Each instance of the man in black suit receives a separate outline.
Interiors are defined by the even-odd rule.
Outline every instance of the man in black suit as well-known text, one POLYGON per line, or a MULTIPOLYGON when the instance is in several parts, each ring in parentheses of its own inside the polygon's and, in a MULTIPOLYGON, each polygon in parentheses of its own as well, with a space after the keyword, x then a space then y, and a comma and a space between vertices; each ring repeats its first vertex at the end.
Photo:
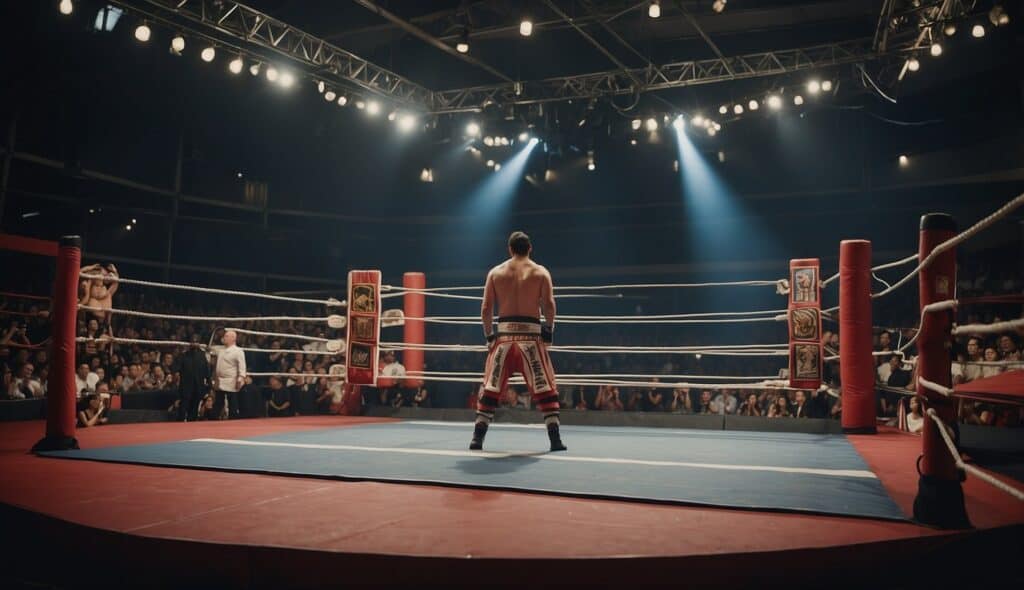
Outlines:
POLYGON ((172 365, 179 392, 179 398, 178 421, 197 420, 197 402, 210 390, 210 368, 205 353, 201 348, 201 341, 198 333, 191 336, 189 349, 177 358, 172 365))

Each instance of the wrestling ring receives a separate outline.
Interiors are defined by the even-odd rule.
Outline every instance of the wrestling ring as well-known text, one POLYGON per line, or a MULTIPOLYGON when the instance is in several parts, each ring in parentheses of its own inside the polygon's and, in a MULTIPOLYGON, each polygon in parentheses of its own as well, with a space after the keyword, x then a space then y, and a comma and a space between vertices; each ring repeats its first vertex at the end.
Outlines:
POLYGON ((45 435, 27 456, 23 451, 38 439, 40 423, 7 425, 0 507, 25 550, 69 552, 94 543, 123 558, 124 579, 155 586, 208 585, 259 587, 436 582, 458 585, 486 579, 503 584, 643 584, 680 579, 707 586, 803 584, 782 574, 798 567, 808 584, 838 575, 865 582, 890 567, 921 557, 935 564, 993 543, 1012 553, 1020 548, 1024 500, 1020 482, 973 465, 957 450, 955 399, 966 398, 1021 405, 1024 400, 1024 371, 1013 365, 989 383, 951 384, 950 343, 955 336, 1024 330, 1024 319, 956 326, 956 309, 975 304, 1024 301, 1024 297, 956 298, 956 247, 1024 205, 1023 194, 962 232, 948 215, 922 216, 919 253, 872 267, 871 242, 851 239, 840 244, 838 273, 823 279, 818 258, 792 260, 785 278, 718 282, 555 286, 558 302, 617 296, 630 290, 763 289, 786 301, 775 309, 648 315, 557 315, 556 326, 663 325, 680 329, 761 323, 778 326, 781 342, 661 346, 583 345, 556 341, 549 348, 555 367, 570 355, 672 355, 771 359, 780 365, 773 375, 706 375, 694 373, 557 372, 557 385, 708 391, 793 390, 842 398, 841 422, 811 421, 799 431, 761 431, 742 416, 682 415, 674 428, 597 424, 574 412, 560 416, 569 453, 547 453, 539 413, 499 412, 484 451, 467 450, 474 412, 464 409, 453 422, 441 412, 401 412, 359 417, 358 387, 381 386, 380 355, 401 351, 407 387, 430 383, 480 384, 481 372, 428 370, 423 354, 466 353, 482 358, 489 348, 481 341, 427 342, 427 325, 479 327, 479 315, 428 315, 426 303, 435 297, 478 307, 483 287, 428 287, 422 273, 405 273, 402 286, 382 284, 380 270, 352 271, 344 297, 302 298, 117 277, 118 284, 302 305, 311 315, 200 316, 79 304, 79 281, 105 281, 110 276, 79 273, 82 253, 76 237, 65 238, 56 250, 57 276, 52 305, 51 378, 45 435), (209 325, 209 350, 218 331, 235 330, 248 354, 281 352, 244 345, 246 336, 266 336, 308 345, 303 354, 330 358, 327 371, 310 373, 250 372, 249 377, 321 378, 343 382, 348 416, 123 425, 75 430, 74 365, 77 344, 187 348, 187 341, 75 336, 78 312, 209 325), (876 423, 874 359, 871 302, 916 281, 922 314, 915 334, 893 350, 914 366, 916 389, 898 392, 919 399, 928 419, 919 438, 876 423), (842 392, 830 390, 822 378, 824 362, 839 360, 842 392), (324 336, 272 331, 277 321, 316 327, 324 336), (830 350, 821 337, 826 323, 838 326, 841 353, 830 350), (914 267, 889 284, 877 273, 910 265, 914 267), (838 287, 838 306, 822 307, 828 286, 838 287), (402 308, 384 308, 400 297, 402 308))

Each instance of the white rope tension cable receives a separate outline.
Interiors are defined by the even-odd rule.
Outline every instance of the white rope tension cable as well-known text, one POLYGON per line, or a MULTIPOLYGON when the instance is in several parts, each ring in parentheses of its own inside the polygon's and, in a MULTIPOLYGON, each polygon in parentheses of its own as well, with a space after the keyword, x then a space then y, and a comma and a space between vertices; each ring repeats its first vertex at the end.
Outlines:
POLYGON ((1024 491, 1017 489, 994 477, 974 466, 964 463, 949 433, 948 428, 944 422, 938 416, 933 408, 928 408, 926 414, 935 422, 942 437, 948 449, 952 456, 957 467, 1009 494, 1013 496, 1020 501, 1024 501, 1024 491))
POLYGON ((179 284, 164 283, 91 274, 85 273, 78 275, 84 279, 101 280, 123 284, 190 291, 204 293, 256 298, 295 303, 303 303, 321 305, 331 307, 338 307, 345 306, 346 302, 331 298, 323 300, 299 298, 250 292, 210 288, 179 284))

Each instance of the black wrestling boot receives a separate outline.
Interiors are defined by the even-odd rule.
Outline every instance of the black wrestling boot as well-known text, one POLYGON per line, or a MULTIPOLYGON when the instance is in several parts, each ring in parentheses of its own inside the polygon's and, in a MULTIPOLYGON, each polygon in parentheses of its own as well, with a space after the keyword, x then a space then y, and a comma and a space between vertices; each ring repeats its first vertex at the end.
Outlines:
POLYGON ((550 442, 550 450, 553 452, 560 451, 564 451, 568 450, 561 440, 559 430, 559 424, 552 423, 547 425, 548 434, 550 442))
POLYGON ((482 450, 483 441, 488 429, 488 424, 483 422, 476 422, 475 424, 473 436, 469 449, 472 450, 482 450))

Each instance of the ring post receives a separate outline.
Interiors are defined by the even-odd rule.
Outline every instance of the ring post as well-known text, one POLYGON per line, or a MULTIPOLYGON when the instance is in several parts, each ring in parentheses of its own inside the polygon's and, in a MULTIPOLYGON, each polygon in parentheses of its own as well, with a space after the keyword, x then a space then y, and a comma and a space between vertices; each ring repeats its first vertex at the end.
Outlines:
POLYGON ((871 267, 872 249, 871 242, 864 240, 843 240, 840 245, 839 270, 839 288, 840 374, 842 386, 842 408, 841 423, 844 433, 855 434, 875 434, 877 430, 875 412, 875 371, 872 347, 871 267))
MULTIPOLYGON (((403 298, 405 320, 403 328, 403 338, 406 345, 422 345, 425 341, 425 328, 423 320, 409 318, 423 318, 425 314, 425 294, 421 292, 414 292, 406 291, 403 298)), ((408 374, 421 375, 424 369, 424 350, 405 349, 402 360, 408 374)), ((417 289, 421 290, 426 288, 426 280, 423 272, 406 272, 403 276, 403 287, 407 289, 417 289)), ((406 378, 404 382, 404 388, 417 388, 423 385, 423 380, 406 378)))
POLYGON ((47 412, 46 436, 33 446, 32 452, 43 451, 75 449, 79 448, 75 435, 76 420, 75 341, 79 273, 81 260, 81 238, 77 236, 65 236, 60 239, 56 262, 56 271, 53 301, 51 364, 53 368, 51 375, 46 402, 47 412))
MULTIPOLYGON (((935 421, 925 420, 922 436, 923 456, 920 462, 918 493, 914 502, 914 518, 922 523, 945 528, 970 528, 966 512, 960 474, 935 421)), ((919 351, 917 365, 919 377, 947 387, 951 387, 952 311, 922 313, 920 333, 917 340, 919 351)), ((935 257, 929 266, 921 269, 919 279, 920 305, 922 309, 933 302, 955 298, 956 270, 956 250, 952 248, 935 257)), ((933 213, 922 216, 920 226, 919 260, 923 261, 938 245, 956 235, 957 227, 955 220, 949 215, 933 213)), ((924 399, 925 412, 931 407, 944 424, 956 424, 956 401, 917 384, 917 395, 924 399)))

